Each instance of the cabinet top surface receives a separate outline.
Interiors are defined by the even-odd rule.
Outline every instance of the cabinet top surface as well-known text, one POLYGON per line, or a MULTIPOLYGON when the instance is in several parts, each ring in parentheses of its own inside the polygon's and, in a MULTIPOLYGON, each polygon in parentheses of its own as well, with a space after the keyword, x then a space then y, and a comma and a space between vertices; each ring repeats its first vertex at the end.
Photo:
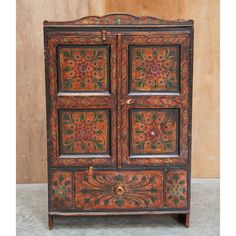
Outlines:
POLYGON ((130 26, 135 27, 141 27, 145 26, 152 27, 193 27, 193 20, 189 20, 179 19, 175 21, 171 20, 165 20, 154 17, 146 16, 136 16, 128 14, 112 13, 114 14, 110 14, 99 17, 100 16, 89 16, 85 17, 72 21, 59 21, 55 22, 51 21, 44 21, 44 27, 96 27, 100 26, 105 27, 126 27, 130 26))

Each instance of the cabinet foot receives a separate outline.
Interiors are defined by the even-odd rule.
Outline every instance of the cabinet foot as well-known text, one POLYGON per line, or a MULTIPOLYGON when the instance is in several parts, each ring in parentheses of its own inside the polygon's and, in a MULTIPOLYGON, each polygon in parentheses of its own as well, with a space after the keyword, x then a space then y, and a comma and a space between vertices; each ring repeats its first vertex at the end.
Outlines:
POLYGON ((53 229, 54 217, 53 215, 48 215, 48 226, 49 230, 52 230, 53 229))
POLYGON ((178 217, 178 221, 184 225, 185 225, 186 228, 189 228, 190 226, 190 213, 185 213, 187 214, 179 214, 178 217))

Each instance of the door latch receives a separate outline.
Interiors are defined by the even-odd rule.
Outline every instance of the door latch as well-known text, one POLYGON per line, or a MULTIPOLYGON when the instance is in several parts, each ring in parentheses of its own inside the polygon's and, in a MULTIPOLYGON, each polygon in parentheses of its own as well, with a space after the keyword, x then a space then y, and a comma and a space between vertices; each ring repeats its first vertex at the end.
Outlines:
POLYGON ((91 165, 88 170, 88 174, 91 175, 93 174, 93 167, 91 165))
POLYGON ((106 40, 106 30, 103 30, 101 31, 102 41, 104 41, 106 40))

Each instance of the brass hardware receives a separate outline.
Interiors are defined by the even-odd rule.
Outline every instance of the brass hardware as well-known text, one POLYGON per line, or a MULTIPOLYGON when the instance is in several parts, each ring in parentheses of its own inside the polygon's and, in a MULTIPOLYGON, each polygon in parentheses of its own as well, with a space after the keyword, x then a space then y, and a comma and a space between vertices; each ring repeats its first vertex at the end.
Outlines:
POLYGON ((105 41, 106 39, 106 30, 102 30, 101 33, 102 37, 102 41, 105 41))
POLYGON ((91 175, 92 175, 93 171, 93 167, 91 165, 88 170, 88 174, 91 175))
POLYGON ((117 186, 119 187, 115 187, 115 193, 118 195, 123 195, 124 193, 125 192, 123 187, 121 186, 117 186))
POLYGON ((135 104, 135 100, 133 99, 128 99, 126 103, 130 105, 131 104, 135 104))

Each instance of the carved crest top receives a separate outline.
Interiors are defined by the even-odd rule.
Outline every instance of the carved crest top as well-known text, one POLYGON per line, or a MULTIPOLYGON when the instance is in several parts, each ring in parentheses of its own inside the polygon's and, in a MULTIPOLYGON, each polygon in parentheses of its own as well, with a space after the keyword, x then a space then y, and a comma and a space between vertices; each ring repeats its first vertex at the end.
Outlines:
POLYGON ((110 14, 99 17, 100 16, 91 16, 83 17, 83 18, 72 21, 66 21, 56 22, 44 21, 44 25, 45 27, 50 26, 80 26, 103 25, 110 25, 118 26, 127 25, 142 25, 163 26, 193 26, 193 20, 184 20, 182 19, 174 21, 172 20, 165 20, 153 17, 147 16, 136 16, 128 14, 112 13, 114 14, 110 14))

